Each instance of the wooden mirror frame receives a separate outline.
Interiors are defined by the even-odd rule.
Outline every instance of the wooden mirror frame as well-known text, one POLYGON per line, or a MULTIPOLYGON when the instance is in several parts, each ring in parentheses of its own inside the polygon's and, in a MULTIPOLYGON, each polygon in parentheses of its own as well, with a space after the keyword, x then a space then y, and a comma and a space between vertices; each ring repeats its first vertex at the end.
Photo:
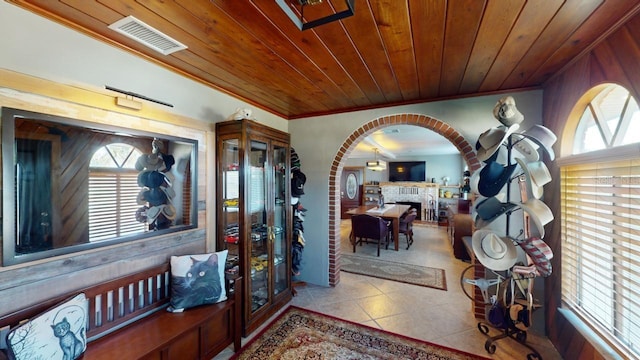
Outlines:
MULTIPOLYGON (((117 244, 164 234, 197 228, 197 162, 198 141, 174 136, 94 123, 58 116, 11 108, 3 107, 1 112, 2 150, 2 197, 3 205, 1 214, 2 222, 2 266, 14 265, 71 253, 117 244), (82 133, 91 133, 91 142, 100 137, 108 138, 109 142, 89 143, 86 147, 94 151, 121 138, 123 143, 135 143, 148 144, 148 148, 140 150, 144 154, 150 153, 152 141, 157 138, 171 149, 180 149, 181 156, 175 159, 174 172, 179 168, 188 180, 183 180, 179 175, 175 180, 181 190, 182 201, 173 201, 173 205, 181 216, 167 228, 143 231, 135 234, 120 236, 93 242, 89 240, 88 201, 88 193, 84 196, 87 207, 78 228, 69 226, 63 208, 69 199, 63 199, 65 192, 61 188, 64 177, 59 173, 60 158, 65 155, 65 149, 60 140, 61 136, 54 131, 50 134, 40 132, 16 131, 16 121, 33 120, 37 122, 48 122, 82 133), (81 234, 77 236, 82 242, 55 247, 44 249, 26 253, 17 252, 17 227, 16 164, 16 138, 50 142, 51 161, 49 165, 52 176, 44 181, 46 186, 51 186, 51 214, 47 224, 53 237, 69 236, 73 231, 81 234)), ((93 154, 85 152, 74 155, 85 160, 88 170, 88 162, 93 154)), ((88 175, 78 187, 82 188, 84 181, 88 189, 88 175)), ((71 191, 76 197, 79 191, 71 191)))

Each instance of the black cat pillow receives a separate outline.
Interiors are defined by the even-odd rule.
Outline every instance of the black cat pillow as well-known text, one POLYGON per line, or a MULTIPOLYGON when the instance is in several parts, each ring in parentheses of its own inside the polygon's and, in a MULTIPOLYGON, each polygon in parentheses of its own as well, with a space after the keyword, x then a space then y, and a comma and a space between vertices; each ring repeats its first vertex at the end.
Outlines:
POLYGON ((171 256, 171 298, 170 305, 167 310, 171 312, 181 312, 185 309, 200 305, 216 303, 227 299, 224 280, 224 269, 228 251, 224 250, 219 252, 206 254, 175 256, 171 256))
POLYGON ((18 360, 46 359, 65 360, 77 359, 86 349, 86 325, 88 317, 88 304, 84 293, 80 293, 72 298, 16 327, 10 331, 7 337, 7 342, 10 358, 18 360))

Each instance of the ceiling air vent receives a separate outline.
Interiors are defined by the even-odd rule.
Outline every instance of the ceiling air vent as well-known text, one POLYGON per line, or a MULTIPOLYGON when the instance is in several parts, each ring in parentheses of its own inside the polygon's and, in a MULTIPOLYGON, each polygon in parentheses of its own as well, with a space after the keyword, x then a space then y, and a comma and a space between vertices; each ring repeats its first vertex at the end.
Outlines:
POLYGON ((187 46, 175 40, 132 16, 128 16, 110 25, 109 28, 118 32, 139 42, 148 47, 165 55, 168 55, 174 52, 188 48, 187 46))

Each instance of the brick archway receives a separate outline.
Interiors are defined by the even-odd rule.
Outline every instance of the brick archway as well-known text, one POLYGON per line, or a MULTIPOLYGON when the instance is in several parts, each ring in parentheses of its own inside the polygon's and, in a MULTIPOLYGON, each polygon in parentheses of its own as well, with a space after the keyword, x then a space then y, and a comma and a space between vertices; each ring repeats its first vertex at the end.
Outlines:
POLYGON ((329 178, 329 286, 336 286, 340 281, 340 218, 339 214, 340 198, 340 177, 346 161, 350 154, 358 143, 373 132, 382 128, 394 125, 412 125, 422 127, 433 131, 447 138, 461 153, 468 167, 473 172, 482 166, 476 157, 475 148, 469 144, 461 134, 444 122, 424 115, 416 114, 398 114, 375 119, 367 123, 353 132, 342 145, 332 163, 329 178))

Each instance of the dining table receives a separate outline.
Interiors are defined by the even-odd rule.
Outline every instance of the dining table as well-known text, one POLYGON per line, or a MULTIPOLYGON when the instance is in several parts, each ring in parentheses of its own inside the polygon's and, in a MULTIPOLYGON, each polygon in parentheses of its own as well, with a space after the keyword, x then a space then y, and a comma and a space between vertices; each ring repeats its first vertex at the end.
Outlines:
POLYGON ((363 205, 349 209, 346 213, 350 215, 365 214, 374 216, 378 216, 384 219, 391 220, 395 252, 399 250, 399 227, 400 219, 407 211, 412 206, 401 204, 386 204, 381 208, 375 205, 363 205))

